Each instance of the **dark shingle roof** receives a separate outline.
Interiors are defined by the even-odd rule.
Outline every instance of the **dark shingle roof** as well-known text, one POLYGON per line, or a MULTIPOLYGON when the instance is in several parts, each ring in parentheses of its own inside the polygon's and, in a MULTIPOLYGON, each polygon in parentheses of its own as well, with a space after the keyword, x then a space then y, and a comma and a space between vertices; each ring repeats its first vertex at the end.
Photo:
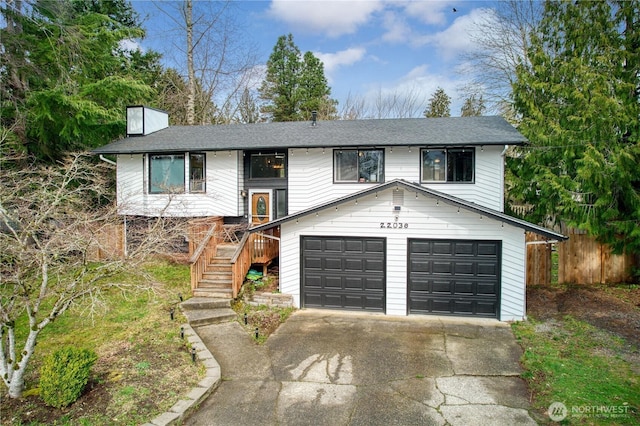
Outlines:
POLYGON ((189 126, 172 126, 146 136, 126 138, 93 150, 94 154, 142 153, 149 152, 238 150, 331 147, 349 147, 441 145, 445 146, 466 145, 507 145, 522 144, 527 141, 517 130, 501 117, 495 116, 484 117, 463 117, 359 120, 331 121, 319 121, 316 126, 311 126, 309 122, 280 122, 251 124, 189 126))
POLYGON ((357 199, 364 196, 376 193, 385 189, 396 187, 401 187, 406 190, 414 191, 441 201, 445 203, 471 211, 543 236, 549 239, 563 241, 569 238, 565 235, 517 218, 510 216, 506 214, 451 195, 400 179, 396 179, 383 183, 349 195, 338 198, 322 204, 269 222, 249 229, 250 232, 259 232, 302 217, 313 214, 322 210, 343 204, 357 199))

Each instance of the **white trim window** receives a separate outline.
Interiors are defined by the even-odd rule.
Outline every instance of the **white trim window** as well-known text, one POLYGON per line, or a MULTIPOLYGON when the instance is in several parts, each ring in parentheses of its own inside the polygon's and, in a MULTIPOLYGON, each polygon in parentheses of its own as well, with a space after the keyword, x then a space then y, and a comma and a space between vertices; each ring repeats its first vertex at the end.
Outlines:
POLYGON ((436 182, 473 183, 475 176, 474 170, 475 166, 475 149, 467 147, 465 148, 431 148, 421 150, 421 182, 426 182, 431 183, 436 182))
POLYGON ((206 191, 206 177, 205 154, 201 153, 193 153, 183 154, 176 153, 172 154, 148 154, 149 174, 149 193, 154 194, 184 193, 186 176, 185 172, 188 168, 189 172, 188 176, 189 182, 188 191, 191 193, 202 193, 206 191), (188 157, 188 163, 185 161, 188 157))

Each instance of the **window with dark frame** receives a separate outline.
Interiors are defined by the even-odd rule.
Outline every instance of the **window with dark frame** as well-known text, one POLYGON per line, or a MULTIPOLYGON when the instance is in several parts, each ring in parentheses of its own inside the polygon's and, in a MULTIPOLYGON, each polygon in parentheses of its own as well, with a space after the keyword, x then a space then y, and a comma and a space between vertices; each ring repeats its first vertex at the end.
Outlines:
POLYGON ((250 159, 250 172, 249 176, 251 179, 285 178, 285 153, 252 153, 250 159))
POLYGON ((184 154, 151 154, 149 157, 149 192, 158 194, 171 193, 183 193, 185 189, 185 158, 184 154))
MULTIPOLYGON (((149 193, 154 194, 185 193, 185 165, 186 154, 148 154, 149 170, 149 193)), ((206 178, 205 153, 188 153, 189 163, 188 162, 189 171, 189 182, 188 191, 191 193, 201 193, 206 191, 206 178)))
POLYGON ((437 148, 423 149, 421 152, 421 182, 457 182, 470 183, 474 181, 475 148, 437 148))
POLYGON ((377 183, 384 182, 384 159, 383 150, 375 149, 366 150, 348 149, 334 150, 334 181, 344 183, 377 183))
POLYGON ((189 186, 189 191, 193 193, 199 193, 206 192, 205 159, 205 154, 201 153, 190 153, 189 156, 189 175, 190 179, 189 186))

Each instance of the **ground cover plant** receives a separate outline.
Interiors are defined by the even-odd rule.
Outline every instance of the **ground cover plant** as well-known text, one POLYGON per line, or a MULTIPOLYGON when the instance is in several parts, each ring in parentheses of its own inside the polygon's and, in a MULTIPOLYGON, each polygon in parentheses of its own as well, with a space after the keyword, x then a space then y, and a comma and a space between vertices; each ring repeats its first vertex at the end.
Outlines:
POLYGON ((134 283, 139 279, 150 285, 145 291, 124 293, 115 290, 104 295, 105 306, 92 312, 85 311, 83 305, 78 305, 57 320, 43 333, 36 352, 26 374, 26 390, 21 399, 12 399, 3 394, 0 409, 0 422, 4 425, 34 425, 57 424, 114 425, 143 424, 169 408, 189 391, 204 376, 204 369, 191 361, 187 345, 180 335, 180 325, 185 322, 178 310, 179 294, 189 294, 189 266, 158 260, 144 265, 146 278, 116 277, 124 282, 134 283), (80 398, 67 407, 59 409, 48 407, 40 396, 39 382, 40 368, 48 355, 65 346, 84 348, 97 353, 97 359, 91 370, 91 376, 80 398), (173 320, 169 317, 172 306, 175 310, 173 320))
POLYGON ((267 276, 262 277, 262 273, 257 273, 251 270, 247 276, 238 299, 233 301, 232 307, 238 315, 238 321, 253 338, 259 344, 264 343, 268 338, 282 323, 286 321, 295 310, 293 307, 287 307, 271 306, 262 304, 258 305, 249 302, 257 291, 269 293, 275 293, 279 292, 279 277, 277 269, 272 268, 267 276))
POLYGON ((568 411, 561 424, 578 424, 611 425, 640 424, 640 287, 634 284, 589 286, 575 285, 535 286, 527 288, 527 308, 529 320, 513 324, 513 330, 524 350, 522 361, 525 372, 523 376, 531 389, 533 407, 539 415, 541 423, 551 422, 548 412, 549 406, 556 402, 562 402, 568 411))

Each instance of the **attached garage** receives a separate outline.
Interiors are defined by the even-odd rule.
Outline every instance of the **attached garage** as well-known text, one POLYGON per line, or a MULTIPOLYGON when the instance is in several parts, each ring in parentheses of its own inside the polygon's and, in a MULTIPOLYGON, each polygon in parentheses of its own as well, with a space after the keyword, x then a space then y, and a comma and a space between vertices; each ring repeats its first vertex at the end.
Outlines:
POLYGON ((501 241, 480 240, 412 239, 408 239, 408 266, 407 270, 408 300, 408 314, 419 314, 451 315, 499 318, 500 306, 500 287, 501 241))
POLYGON ((382 238, 302 236, 300 241, 301 251, 301 303, 303 307, 355 310, 371 312, 385 312, 386 276, 385 272, 386 258, 386 240, 382 238))

